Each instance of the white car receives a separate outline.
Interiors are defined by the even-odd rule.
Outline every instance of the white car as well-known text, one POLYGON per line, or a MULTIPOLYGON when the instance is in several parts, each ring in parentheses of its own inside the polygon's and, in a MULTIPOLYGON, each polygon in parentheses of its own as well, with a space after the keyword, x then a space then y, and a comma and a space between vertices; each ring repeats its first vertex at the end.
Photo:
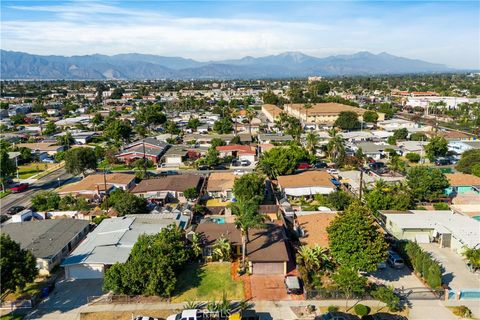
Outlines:
POLYGON ((167 320, 203 320, 203 314, 200 310, 196 309, 187 309, 189 310, 185 310, 178 314, 174 314, 167 317, 167 320))
POLYGON ((235 170, 234 173, 234 175, 240 175, 240 176, 245 174, 246 172, 243 170, 235 170))
POLYGON ((332 175, 336 175, 339 174, 338 170, 336 169, 327 169, 327 172, 332 175))

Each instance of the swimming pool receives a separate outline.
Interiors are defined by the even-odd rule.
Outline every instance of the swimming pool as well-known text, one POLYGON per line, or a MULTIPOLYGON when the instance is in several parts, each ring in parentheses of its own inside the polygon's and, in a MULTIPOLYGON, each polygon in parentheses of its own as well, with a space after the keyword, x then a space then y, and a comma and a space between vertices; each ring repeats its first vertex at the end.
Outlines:
POLYGON ((221 224, 225 224, 225 218, 221 217, 212 217, 214 218, 210 218, 212 222, 213 221, 214 223, 221 224))
POLYGON ((480 216, 473 216, 472 218, 478 221, 480 221, 480 216))
POLYGON ((460 295, 460 300, 480 300, 480 289, 469 289, 465 290, 461 290, 460 295))

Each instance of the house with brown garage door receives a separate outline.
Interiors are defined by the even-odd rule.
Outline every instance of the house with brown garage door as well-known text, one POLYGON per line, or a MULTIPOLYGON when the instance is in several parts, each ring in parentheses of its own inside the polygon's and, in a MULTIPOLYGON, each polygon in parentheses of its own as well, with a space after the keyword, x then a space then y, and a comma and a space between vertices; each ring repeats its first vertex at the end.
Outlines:
POLYGON ((138 159, 143 159, 144 157, 152 161, 152 163, 157 164, 162 156, 168 148, 168 144, 162 141, 158 140, 154 138, 147 138, 138 140, 123 147, 120 153, 116 156, 119 161, 129 164, 133 162, 138 159))
MULTIPOLYGON (((253 229, 249 231, 249 241, 246 247, 246 253, 249 269, 252 274, 285 275, 288 271, 289 256, 284 229, 282 226, 272 223, 268 223, 264 229, 253 229)), ((189 232, 194 232, 199 236, 203 250, 203 256, 207 258, 212 256, 213 246, 217 239, 224 238, 229 241, 233 249, 233 255, 240 258, 242 249, 242 240, 240 232, 233 223, 227 223, 221 224, 211 222, 207 223, 201 223, 189 232)))

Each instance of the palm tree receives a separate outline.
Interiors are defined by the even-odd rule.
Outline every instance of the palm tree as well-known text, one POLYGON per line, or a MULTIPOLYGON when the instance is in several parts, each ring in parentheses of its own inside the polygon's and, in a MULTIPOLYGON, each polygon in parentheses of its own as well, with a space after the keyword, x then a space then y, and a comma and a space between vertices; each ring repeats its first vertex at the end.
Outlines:
POLYGON ((480 268, 480 249, 476 248, 465 248, 463 255, 468 261, 472 268, 476 270, 476 269, 480 268))
POLYGON ((335 128, 331 128, 328 132, 330 139, 327 145, 327 151, 329 155, 331 161, 337 163, 337 165, 342 161, 345 155, 345 150, 344 141, 342 137, 340 136, 335 128))
POLYGON ((246 245, 249 241, 249 230, 253 228, 264 228, 264 216, 260 215, 258 211, 258 202, 254 199, 250 200, 237 202, 230 205, 233 214, 237 216, 235 222, 236 228, 240 230, 242 238, 242 269, 245 270, 246 245))
POLYGON ((249 126, 249 133, 251 136, 251 122, 253 119, 255 115, 255 110, 251 107, 249 106, 246 110, 246 116, 248 120, 249 126))
POLYGON ((236 119, 239 113, 237 109, 232 109, 230 112, 230 116, 233 121, 234 119, 234 125, 235 123, 234 130, 234 134, 237 135, 237 126, 238 124, 237 119, 236 119))
POLYGON ((227 239, 222 237, 216 240, 213 246, 212 256, 213 256, 215 260, 228 261, 230 260, 231 252, 231 245, 227 239))
POLYGON ((315 153, 315 149, 317 144, 319 143, 319 137, 317 133, 313 132, 308 132, 306 136, 306 148, 313 154, 315 153))
POLYGON ((303 261, 303 264, 308 272, 312 271, 314 272, 318 271, 323 268, 330 268, 330 260, 328 254, 328 250, 320 246, 311 247, 307 246, 301 246, 298 252, 299 256, 299 260, 303 261))

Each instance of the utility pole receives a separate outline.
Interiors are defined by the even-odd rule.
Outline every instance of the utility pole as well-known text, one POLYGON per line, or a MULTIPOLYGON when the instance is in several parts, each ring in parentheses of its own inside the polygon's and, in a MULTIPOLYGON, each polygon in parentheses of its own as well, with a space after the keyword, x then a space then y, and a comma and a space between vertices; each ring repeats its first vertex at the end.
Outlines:
POLYGON ((109 209, 108 202, 108 198, 107 187, 106 170, 107 166, 105 165, 103 174, 104 178, 105 201, 106 205, 106 212, 107 214, 109 209))
POLYGON ((144 173, 144 177, 148 176, 147 175, 146 158, 145 144, 144 139, 142 139, 143 155, 143 161, 144 173))

